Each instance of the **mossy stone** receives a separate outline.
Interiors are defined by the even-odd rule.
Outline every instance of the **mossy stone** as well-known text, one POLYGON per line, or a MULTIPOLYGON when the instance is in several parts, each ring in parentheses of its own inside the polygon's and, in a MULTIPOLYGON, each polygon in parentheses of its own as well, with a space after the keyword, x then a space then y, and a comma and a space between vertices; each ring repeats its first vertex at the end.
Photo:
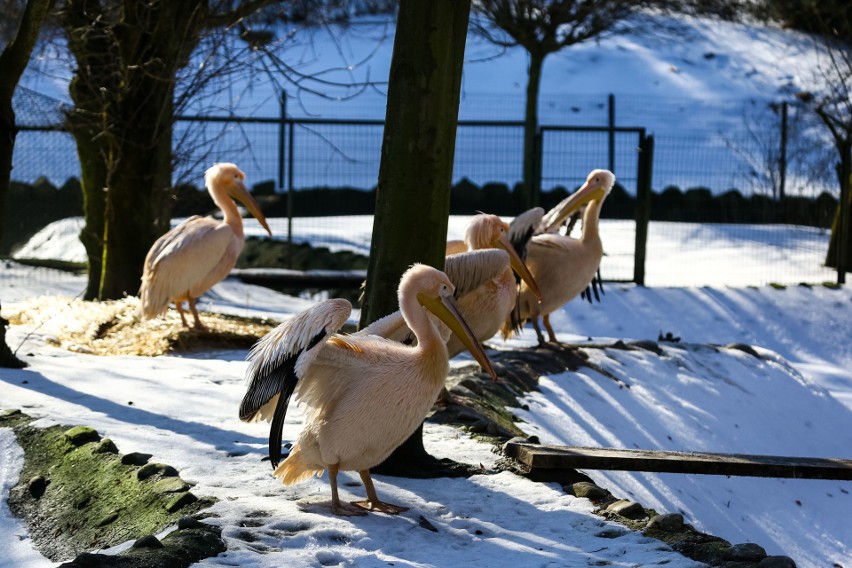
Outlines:
POLYGON ((136 452, 126 454, 121 457, 121 463, 124 465, 129 465, 140 466, 145 465, 152 456, 151 454, 142 453, 136 452))
MULTIPOLYGON (((97 442, 74 447, 65 433, 74 429, 68 426, 33 427, 31 417, 17 413, 1 422, 12 427, 25 456, 18 483, 8 493, 9 508, 14 515, 25 520, 34 547, 55 563, 73 557, 83 550, 102 549, 136 539, 143 535, 156 534, 182 517, 193 515, 210 503, 210 499, 189 497, 180 501, 181 509, 173 513, 165 509, 179 493, 155 493, 154 487, 163 477, 155 477, 148 482, 136 482, 138 467, 123 462, 119 453, 98 453, 95 448, 106 449, 110 445, 97 442), (29 481, 40 477, 32 486, 36 490, 42 483, 47 489, 39 499, 32 498, 29 481)), ((159 549, 138 549, 145 557, 134 567, 167 566, 163 559, 147 556, 154 553, 161 554, 159 549)), ((115 556, 95 555, 81 555, 81 559, 100 558, 115 565, 115 556)), ((148 456, 138 454, 124 461, 148 461, 148 456)), ((157 473, 176 473, 173 467, 155 468, 157 473)), ((207 543, 206 533, 200 537, 207 543)), ((168 537, 162 540, 166 548, 168 537)))
POLYGON ((730 548, 725 554, 726 560, 758 562, 767 557, 765 549, 759 545, 754 543, 742 543, 731 546, 730 548))
POLYGON ((608 496, 608 492, 595 484, 590 482, 581 481, 575 483, 570 486, 570 493, 579 498, 587 498, 591 500, 600 500, 605 498, 608 496))
POLYGON ((132 547, 135 548, 163 548, 163 544, 156 536, 152 535, 147 535, 135 541, 132 547))
POLYGON ((183 492, 189 490, 190 485, 179 477, 167 477, 156 482, 153 489, 154 493, 158 494, 175 493, 183 492))
POLYGON ((175 477, 179 475, 176 469, 170 465, 157 463, 148 463, 140 468, 137 472, 137 479, 142 481, 154 475, 158 474, 164 477, 175 477))
POLYGON ((44 495, 47 486, 50 482, 43 476, 40 475, 32 477, 28 483, 28 490, 31 496, 38 499, 44 495))
POLYGON ((100 454, 118 454, 118 448, 112 440, 108 438, 104 438, 92 449, 93 453, 100 454))
POLYGON ((78 447, 93 442, 98 442, 101 438, 97 431, 91 427, 83 426, 76 426, 64 432, 64 434, 66 439, 72 444, 78 447))
POLYGON ((116 511, 111 511, 97 522, 95 526, 99 527, 103 527, 108 525, 112 523, 119 518, 119 513, 116 511))
POLYGON ((180 510, 180 509, 197 501, 198 499, 196 496, 189 492, 187 492, 177 496, 169 502, 166 506, 166 510, 171 513, 180 510))
POLYGON ((685 525, 683 515, 676 513, 656 515, 648 521, 647 530, 657 530, 667 532, 679 532, 683 530, 685 525))
POLYGON ((627 500, 619 500, 609 505, 606 509, 607 511, 630 519, 637 519, 646 516, 644 509, 641 504, 627 500))

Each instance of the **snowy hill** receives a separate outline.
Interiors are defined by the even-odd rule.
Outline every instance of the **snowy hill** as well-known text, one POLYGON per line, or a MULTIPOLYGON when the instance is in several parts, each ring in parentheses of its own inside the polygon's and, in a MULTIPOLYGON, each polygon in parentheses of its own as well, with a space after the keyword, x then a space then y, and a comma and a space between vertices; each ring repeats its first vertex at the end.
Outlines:
MULTIPOLYGON (((761 168, 765 146, 777 137, 778 118, 768 104, 794 100, 795 93, 820 89, 815 71, 821 49, 810 36, 771 27, 737 24, 697 18, 657 17, 654 35, 625 34, 579 44, 545 59, 540 98, 540 124, 607 126, 607 95, 615 95, 615 119, 618 126, 643 127, 657 139, 653 188, 706 186, 720 192, 735 186, 746 192, 753 190, 753 171, 761 168)), ((249 80, 232 80, 225 91, 218 89, 199 98, 184 112, 279 117, 281 90, 287 90, 290 117, 384 119, 387 80, 394 35, 393 21, 373 20, 352 24, 344 32, 334 27, 296 31, 279 49, 279 55, 295 69, 345 86, 335 88, 306 81, 306 89, 300 90, 279 75, 253 71, 249 80), (323 96, 312 94, 311 89, 319 89, 323 96)), ((503 53, 471 32, 467 41, 460 112, 460 119, 522 120, 528 56, 516 47, 503 53)), ((375 183, 381 138, 380 132, 360 133, 354 139, 334 138, 334 151, 320 157, 322 163, 298 168, 297 187, 348 180, 357 187, 371 187, 375 183), (352 160, 364 163, 353 170, 352 160), (339 160, 341 151, 351 160, 339 160)), ((261 145, 261 139, 278 137, 272 130, 253 131, 246 140, 244 129, 230 126, 225 140, 218 140, 212 159, 239 163, 253 182, 277 178, 277 149, 261 145)), ((68 102, 67 87, 71 65, 53 51, 35 59, 21 84, 68 102)), ((514 185, 521 167, 506 167, 505 160, 475 167, 483 150, 474 144, 460 144, 468 154, 458 156, 454 178, 468 177, 478 183, 498 181, 514 185)), ((15 176, 24 181, 46 174, 58 185, 75 172, 73 159, 38 163, 16 155, 15 176)), ((834 189, 831 175, 815 180, 805 175, 806 165, 791 160, 788 192, 812 196, 834 189)), ((796 142, 797 147, 826 146, 831 157, 831 146, 820 126, 813 127, 813 117, 792 107, 791 120, 802 121, 807 138, 796 142)), ((555 165, 544 177, 568 185, 584 178, 588 164, 555 165)), ((620 149, 619 165, 629 173, 631 148, 620 149)), ((595 167, 606 166, 605 143, 591 159, 595 167)), ((519 151, 519 132, 501 131, 515 150, 519 151)), ((190 172, 188 181, 200 184, 202 171, 190 172)), ((825 159, 825 151, 806 160, 825 159)), ((27 136, 22 136, 21 147, 28 146, 27 136)), ((478 131, 473 136, 483 139, 486 133, 478 131)), ((337 135, 321 131, 322 138, 337 135)))

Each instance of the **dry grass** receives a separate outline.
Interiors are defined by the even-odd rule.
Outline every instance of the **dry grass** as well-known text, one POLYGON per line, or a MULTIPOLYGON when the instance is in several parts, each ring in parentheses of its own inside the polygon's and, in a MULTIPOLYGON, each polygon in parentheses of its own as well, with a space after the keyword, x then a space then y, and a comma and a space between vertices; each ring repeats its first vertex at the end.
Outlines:
POLYGON ((206 330, 187 329, 182 326, 178 313, 172 308, 163 316, 147 321, 140 320, 136 315, 139 300, 134 296, 115 301, 93 302, 54 296, 36 298, 4 307, 4 315, 12 325, 29 325, 51 343, 71 351, 101 355, 129 355, 154 356, 175 352, 186 352, 212 349, 247 348, 273 328, 278 322, 202 312, 200 316, 206 330))

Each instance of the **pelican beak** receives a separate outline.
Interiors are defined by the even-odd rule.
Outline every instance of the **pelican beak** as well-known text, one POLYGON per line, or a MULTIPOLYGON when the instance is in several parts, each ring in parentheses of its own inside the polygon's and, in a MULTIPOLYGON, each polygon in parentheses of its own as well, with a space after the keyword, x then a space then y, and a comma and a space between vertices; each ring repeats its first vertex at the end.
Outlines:
POLYGON ((491 376, 493 381, 497 383, 497 375, 481 344, 475 336, 461 315, 457 303, 450 292, 434 298, 421 293, 417 295, 418 302, 441 320, 454 333, 473 356, 485 372, 491 376))
POLYGON ((528 286, 540 303, 542 300, 542 294, 532 274, 509 241, 505 233, 502 233, 500 237, 491 243, 495 247, 505 250, 509 256, 510 264, 512 268, 528 286))
POLYGON ((602 200, 606 194, 606 192, 600 183, 589 180, 568 199, 566 201, 555 220, 550 223, 544 230, 548 232, 558 227, 571 215, 589 202, 602 200))
POLYGON ((272 233, 262 212, 257 202, 242 182, 237 182, 237 191, 234 192, 233 197, 242 203, 248 210, 260 223, 271 237, 272 233))

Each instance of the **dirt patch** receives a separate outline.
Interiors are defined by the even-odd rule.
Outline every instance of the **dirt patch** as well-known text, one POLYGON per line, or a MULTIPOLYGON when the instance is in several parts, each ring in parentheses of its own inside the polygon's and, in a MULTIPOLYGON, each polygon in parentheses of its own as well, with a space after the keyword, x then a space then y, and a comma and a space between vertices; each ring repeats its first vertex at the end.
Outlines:
POLYGON ((249 347, 274 327, 278 322, 212 313, 201 313, 201 319, 206 329, 183 328, 177 310, 171 309, 163 316, 144 322, 135 315, 140 301, 135 296, 119 300, 98 302, 52 296, 35 298, 3 309, 11 325, 31 325, 51 343, 71 351, 99 355, 126 355, 155 356, 173 352, 185 352, 209 349, 241 349, 249 347))

